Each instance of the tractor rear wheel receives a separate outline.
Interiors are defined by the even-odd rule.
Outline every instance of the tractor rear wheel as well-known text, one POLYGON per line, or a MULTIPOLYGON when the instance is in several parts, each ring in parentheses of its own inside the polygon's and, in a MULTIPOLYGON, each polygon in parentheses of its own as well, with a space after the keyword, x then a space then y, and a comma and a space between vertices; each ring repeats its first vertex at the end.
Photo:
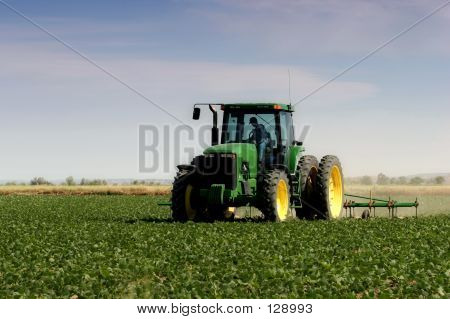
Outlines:
POLYGON ((177 174, 173 183, 172 194, 172 217, 175 221, 184 222, 191 220, 198 220, 200 217, 200 211, 196 206, 197 202, 195 194, 195 190, 193 186, 190 181, 190 171, 184 170, 180 170, 177 174))
POLYGON ((318 180, 318 194, 319 210, 323 214, 318 218, 327 219, 337 219, 342 217, 344 188, 342 169, 339 159, 336 156, 328 155, 323 157, 319 165, 318 180))
POLYGON ((290 199, 289 180, 285 171, 277 169, 272 171, 268 171, 263 178, 262 187, 262 200, 258 208, 260 209, 266 219, 272 221, 284 221, 290 217, 290 199))
POLYGON ((297 208, 296 213, 298 218, 302 218, 310 220, 314 218, 317 213, 317 181, 318 177, 319 163, 316 157, 309 155, 305 155, 300 158, 297 168, 297 171, 299 175, 300 183, 301 196, 302 208, 297 208))

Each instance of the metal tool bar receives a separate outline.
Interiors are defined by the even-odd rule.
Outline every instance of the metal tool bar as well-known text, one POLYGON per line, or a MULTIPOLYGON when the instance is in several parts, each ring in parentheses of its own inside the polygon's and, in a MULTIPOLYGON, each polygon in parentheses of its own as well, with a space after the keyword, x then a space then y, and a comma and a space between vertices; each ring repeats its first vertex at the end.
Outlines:
POLYGON ((418 205, 415 203, 399 203, 391 202, 393 203, 387 202, 381 202, 383 203, 375 202, 368 203, 366 202, 346 202, 348 203, 344 204, 344 208, 347 207, 415 207, 418 205))
POLYGON ((374 198, 368 197, 357 195, 348 194, 346 193, 347 194, 343 194, 348 197, 364 199, 373 200, 377 201, 388 202, 389 200, 374 198))

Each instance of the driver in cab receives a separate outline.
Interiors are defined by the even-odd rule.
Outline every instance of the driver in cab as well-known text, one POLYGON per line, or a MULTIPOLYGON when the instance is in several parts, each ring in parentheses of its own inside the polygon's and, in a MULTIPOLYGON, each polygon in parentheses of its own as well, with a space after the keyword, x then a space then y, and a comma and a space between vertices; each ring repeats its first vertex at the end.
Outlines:
POLYGON ((253 128, 249 136, 249 141, 256 144, 258 154, 258 158, 260 163, 264 163, 264 160, 266 149, 269 143, 269 136, 267 131, 264 125, 263 124, 259 124, 258 121, 256 117, 251 117, 249 123, 253 128))

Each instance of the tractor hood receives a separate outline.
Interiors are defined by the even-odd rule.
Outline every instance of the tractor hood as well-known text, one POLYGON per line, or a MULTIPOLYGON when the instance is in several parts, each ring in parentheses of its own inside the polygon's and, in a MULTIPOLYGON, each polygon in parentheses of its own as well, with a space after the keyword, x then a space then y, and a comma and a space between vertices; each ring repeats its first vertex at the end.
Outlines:
POLYGON ((205 148, 204 154, 221 153, 233 153, 237 155, 238 156, 240 156, 247 153, 256 153, 256 148, 255 144, 247 143, 229 143, 225 144, 221 144, 210 147, 206 149, 205 148))
POLYGON ((257 150, 255 144, 247 143, 229 143, 227 144, 221 144, 210 147, 205 150, 203 154, 220 154, 224 153, 229 154, 235 154, 236 156, 238 167, 242 167, 242 163, 246 162, 249 169, 250 169, 251 175, 253 175, 253 172, 257 172, 257 150))

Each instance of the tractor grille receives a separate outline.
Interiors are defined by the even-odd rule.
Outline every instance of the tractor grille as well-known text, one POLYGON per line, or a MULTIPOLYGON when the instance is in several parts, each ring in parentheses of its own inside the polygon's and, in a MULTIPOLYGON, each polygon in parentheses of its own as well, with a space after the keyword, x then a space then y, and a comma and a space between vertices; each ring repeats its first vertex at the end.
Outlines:
POLYGON ((225 184, 226 189, 235 189, 237 184, 236 167, 236 156, 233 154, 210 154, 206 155, 199 156, 194 159, 194 164, 197 169, 197 174, 200 175, 201 185, 207 187, 211 186, 213 184, 225 184))

